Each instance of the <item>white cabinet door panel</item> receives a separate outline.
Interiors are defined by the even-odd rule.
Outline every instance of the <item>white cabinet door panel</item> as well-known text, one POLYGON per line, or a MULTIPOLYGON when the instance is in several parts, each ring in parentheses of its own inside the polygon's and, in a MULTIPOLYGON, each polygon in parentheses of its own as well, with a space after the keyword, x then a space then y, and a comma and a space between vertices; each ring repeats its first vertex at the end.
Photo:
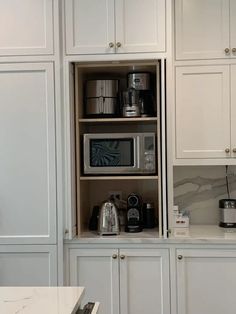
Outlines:
POLYGON ((43 244, 56 243, 56 195, 55 152, 55 123, 53 65, 49 63, 27 64, 0 64, 0 174, 0 243, 43 244))
POLYGON ((177 67, 176 70, 176 158, 215 158, 230 157, 230 153, 226 153, 225 149, 230 148, 230 89, 229 66, 204 66, 194 67, 177 67))
POLYGON ((166 314, 170 313, 169 281, 169 259, 168 250, 162 249, 163 250, 151 249, 120 249, 120 258, 123 254, 125 259, 120 259, 120 296, 121 314, 138 314, 149 313, 166 314))
POLYGON ((182 256, 182 259, 177 259, 177 292, 178 298, 177 302, 178 306, 178 314, 210 314, 208 313, 220 314, 224 313, 231 314, 235 314, 236 299, 235 301, 236 281, 236 252, 228 250, 213 250, 215 249, 199 250, 184 249, 182 250, 177 250, 177 256, 182 256))
POLYGON ((224 50, 226 48, 230 48, 229 41, 229 0, 176 0, 176 46, 176 59, 198 59, 217 58, 228 57, 224 50))
POLYGON ((231 55, 232 57, 236 58, 236 51, 234 52, 231 50, 234 48, 236 49, 236 2, 235 0, 231 0, 230 3, 230 37, 231 55))
POLYGON ((114 0, 65 0, 66 45, 66 54, 82 54, 105 53, 114 53, 115 45, 114 41, 115 37, 114 16, 114 0), (109 47, 109 43, 114 43, 114 48, 109 47))
POLYGON ((39 245, 35 246, 29 245, 23 246, 25 245, 14 246, 11 245, 7 246, 0 246, 0 286, 57 286, 57 266, 56 249, 56 245, 46 246, 39 245))
POLYGON ((47 54, 53 54, 53 0, 38 0, 34 1, 30 0, 0 0, 0 55, 24 55, 47 54))
POLYGON ((118 53, 145 52, 158 52, 165 51, 165 0, 115 0, 116 30, 116 43, 121 42, 121 47, 116 49, 118 53))
POLYGON ((231 65, 231 140, 232 156, 236 158, 236 65, 231 65))
POLYGON ((69 276, 69 284, 72 286, 83 286, 87 288, 83 300, 82 305, 92 300, 100 302, 99 312, 103 314, 119 314, 119 274, 118 265, 119 261, 118 258, 113 259, 112 256, 114 253, 118 257, 118 250, 114 249, 69 249, 69 267, 70 271, 69 276))

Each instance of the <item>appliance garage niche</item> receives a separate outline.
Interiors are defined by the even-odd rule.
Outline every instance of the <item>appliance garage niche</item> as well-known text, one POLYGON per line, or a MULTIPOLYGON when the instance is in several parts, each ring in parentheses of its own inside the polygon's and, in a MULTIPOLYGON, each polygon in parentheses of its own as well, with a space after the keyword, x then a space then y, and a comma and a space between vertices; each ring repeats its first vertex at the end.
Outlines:
POLYGON ((72 217, 72 224, 73 236, 84 237, 99 237, 97 227, 100 204, 112 197, 118 209, 119 225, 120 230, 119 236, 158 237, 162 234, 162 208, 163 193, 162 184, 162 160, 163 150, 161 146, 161 117, 164 111, 164 87, 165 60, 140 61, 100 62, 76 62, 68 64, 70 71, 73 75, 68 76, 70 91, 71 110, 74 124, 75 154, 74 177, 76 200, 76 208, 72 217), (129 211, 138 215, 138 228, 127 228, 127 213, 130 208, 127 204, 129 195, 134 195, 139 199, 137 211, 129 211), (154 220, 145 224, 145 219, 154 220), (134 230, 140 230, 137 234, 134 230))

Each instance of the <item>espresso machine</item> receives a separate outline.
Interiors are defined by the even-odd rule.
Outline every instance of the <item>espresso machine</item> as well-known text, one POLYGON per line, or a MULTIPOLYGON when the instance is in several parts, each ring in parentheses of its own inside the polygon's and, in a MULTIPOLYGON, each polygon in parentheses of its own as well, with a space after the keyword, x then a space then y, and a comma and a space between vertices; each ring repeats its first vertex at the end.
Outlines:
POLYGON ((125 232, 129 232, 133 233, 140 232, 143 230, 143 224, 142 205, 142 200, 140 196, 134 193, 132 193, 128 196, 127 201, 127 219, 125 228, 125 232))

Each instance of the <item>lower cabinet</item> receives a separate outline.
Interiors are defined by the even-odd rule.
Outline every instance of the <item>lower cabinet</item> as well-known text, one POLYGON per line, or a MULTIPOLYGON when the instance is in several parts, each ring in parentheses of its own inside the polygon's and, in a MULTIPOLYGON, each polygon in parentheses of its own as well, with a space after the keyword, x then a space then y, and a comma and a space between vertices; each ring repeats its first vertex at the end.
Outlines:
POLYGON ((236 288, 236 250, 224 249, 176 249, 177 271, 177 314, 208 314, 210 313, 219 314, 225 313, 230 314, 235 314, 236 300, 235 294, 236 288))
POLYGON ((2 245, 0 248, 0 286, 57 286, 57 256, 56 245, 44 246, 46 245, 10 245, 6 246, 2 245))
POLYGON ((100 312, 104 314, 142 314, 148 312, 158 314, 170 314, 169 272, 169 256, 168 249, 98 249, 69 248, 67 252, 68 264, 69 262, 68 284, 72 286, 75 285, 86 287, 83 302, 85 303, 92 300, 101 302, 100 308, 100 312))

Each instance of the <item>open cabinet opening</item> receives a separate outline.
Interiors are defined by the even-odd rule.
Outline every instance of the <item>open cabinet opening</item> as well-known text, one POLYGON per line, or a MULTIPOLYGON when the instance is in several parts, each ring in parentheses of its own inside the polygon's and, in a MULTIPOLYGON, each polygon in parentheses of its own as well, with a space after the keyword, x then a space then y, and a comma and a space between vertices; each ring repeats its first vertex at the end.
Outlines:
POLYGON ((121 235, 137 236, 137 233, 124 233, 128 218, 127 211, 127 197, 133 193, 139 197, 142 203, 140 214, 140 222, 143 231, 138 233, 138 238, 150 233, 152 237, 159 237, 162 233, 163 218, 162 213, 162 179, 161 116, 162 93, 164 89, 164 81, 161 75, 161 60, 152 61, 118 62, 93 62, 87 63, 83 62, 71 63, 69 67, 73 67, 73 77, 70 83, 70 98, 73 109, 75 148, 75 161, 76 209, 72 221, 77 236, 99 236, 96 229, 91 227, 91 218, 104 200, 108 200, 111 195, 118 194, 117 204, 121 235), (146 224, 147 209, 151 206, 153 223, 146 224))

